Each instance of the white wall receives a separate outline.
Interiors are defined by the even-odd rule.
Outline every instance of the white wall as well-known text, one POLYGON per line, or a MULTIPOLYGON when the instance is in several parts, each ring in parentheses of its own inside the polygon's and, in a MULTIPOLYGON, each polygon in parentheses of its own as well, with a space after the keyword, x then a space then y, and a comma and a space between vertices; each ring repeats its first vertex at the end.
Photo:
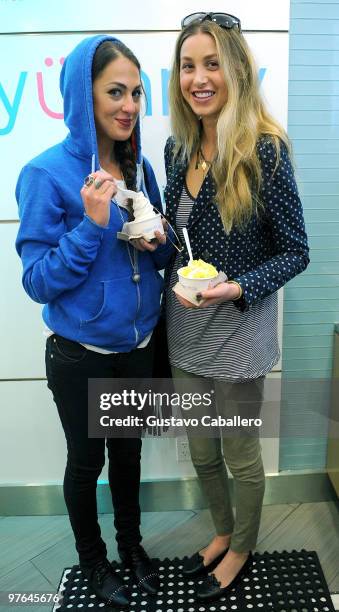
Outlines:
POLYGON ((128 4, 111 0, 97 0, 94 7, 92 0, 49 0, 48 5, 45 0, 18 0, 14 2, 2 2, 1 9, 1 32, 45 32, 104 31, 108 28, 113 31, 137 31, 178 30, 183 16, 202 10, 202 4, 204 11, 221 11, 231 13, 241 18, 243 29, 248 30, 263 31, 288 30, 289 24, 289 0, 282 0, 274 4, 269 0, 261 0, 255 4, 250 0, 228 0, 226 6, 224 0, 206 0, 202 3, 197 0, 183 0, 169 4, 167 0, 145 0, 138 2, 131 0, 128 4))
MULTIPOLYGON (((2 407, 0 414, 1 443, 0 448, 0 484, 51 484, 62 482, 65 467, 66 449, 63 433, 58 417, 56 408, 45 381, 39 380, 11 381, 0 383, 0 403, 2 407)), ((145 439, 143 443, 142 466, 142 480, 177 478, 196 475, 191 462, 177 462, 175 439, 145 439)), ((264 465, 266 473, 276 473, 278 469, 278 447, 276 439, 262 439, 264 465)), ((106 478, 106 467, 101 477, 106 478)))
MULTIPOLYGON (((60 58, 64 58, 85 35, 65 35, 35 34, 31 35, 0 36, 0 57, 9 57, 10 61, 1 66, 0 111, 0 160, 12 160, 6 167, 6 181, 3 181, 0 197, 0 219, 5 220, 18 219, 14 190, 18 174, 22 166, 35 155, 64 138, 67 132, 62 119, 62 98, 59 90, 60 58)), ((122 33, 118 35, 136 53, 142 65, 146 90, 148 94, 148 111, 143 120, 143 148, 153 165, 160 185, 164 186, 165 180, 163 157, 163 148, 169 132, 169 123, 166 105, 167 99, 166 76, 170 68, 172 54, 177 34, 173 32, 157 32, 150 34, 137 33, 131 34, 122 33)), ((288 47, 288 33, 281 34, 256 32, 245 35, 254 53, 262 80, 262 92, 270 108, 279 121, 286 127, 287 121, 288 47)))
MULTIPOLYGON (((201 9, 199 2, 191 0, 169 7, 167 2, 147 0, 141 3, 135 0, 125 7, 107 0, 97 0, 94 11, 92 2, 81 0, 49 0, 47 9, 45 0, 0 3, 0 29, 12 35, 0 35, 0 57, 8 59, 0 67, 0 155, 3 177, 0 196, 0 276, 3 289, 0 293, 1 348, 0 373, 0 483, 58 482, 62 480, 64 457, 64 441, 53 402, 44 380, 34 380, 44 378, 44 344, 40 314, 41 308, 26 296, 21 285, 21 265, 14 249, 18 218, 14 192, 17 176, 22 165, 39 152, 63 138, 66 132, 61 116, 62 107, 58 84, 60 61, 89 30, 115 33, 129 45, 140 59, 151 96, 152 112, 143 119, 144 151, 154 166, 160 185, 164 186, 163 147, 169 131, 168 117, 166 113, 166 88, 164 78, 169 67, 181 16, 201 9), (64 34, 45 34, 51 32, 80 32, 64 34), (29 35, 14 32, 34 32, 29 35)), ((284 126, 287 121, 288 46, 288 0, 283 0, 276 5, 265 0, 255 5, 248 0, 229 1, 227 9, 241 18, 247 39, 254 52, 262 77, 262 89, 272 111, 284 126)), ((143 478, 167 478, 193 474, 190 464, 177 464, 173 440, 146 440, 143 458, 143 478)), ((278 467, 278 441, 264 441, 265 470, 275 472, 278 467)), ((225 10, 224 1, 204 2, 204 10, 225 10)))

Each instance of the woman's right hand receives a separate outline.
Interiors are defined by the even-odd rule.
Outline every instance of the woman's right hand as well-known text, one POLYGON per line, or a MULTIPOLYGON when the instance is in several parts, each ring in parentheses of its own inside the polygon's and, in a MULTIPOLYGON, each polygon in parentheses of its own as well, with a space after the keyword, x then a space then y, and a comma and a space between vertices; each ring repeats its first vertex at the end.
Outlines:
POLYGON ((85 182, 80 192, 86 213, 96 224, 106 227, 109 223, 110 211, 110 204, 112 197, 117 193, 117 187, 112 175, 102 170, 91 173, 85 180, 85 182))

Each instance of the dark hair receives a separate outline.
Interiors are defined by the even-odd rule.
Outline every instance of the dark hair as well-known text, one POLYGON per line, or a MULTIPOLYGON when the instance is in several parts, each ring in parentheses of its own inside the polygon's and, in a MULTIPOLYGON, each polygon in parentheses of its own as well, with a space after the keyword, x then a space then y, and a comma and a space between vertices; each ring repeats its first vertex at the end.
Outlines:
MULTIPOLYGON (((140 74, 141 68, 139 61, 130 49, 123 43, 119 41, 106 40, 98 46, 93 58, 92 67, 92 84, 96 80, 109 63, 117 59, 122 56, 131 61, 137 68, 140 74)), ((114 152, 116 160, 119 164, 128 189, 136 190, 136 154, 131 143, 134 137, 134 130, 131 136, 127 141, 115 141, 114 146, 114 152)))

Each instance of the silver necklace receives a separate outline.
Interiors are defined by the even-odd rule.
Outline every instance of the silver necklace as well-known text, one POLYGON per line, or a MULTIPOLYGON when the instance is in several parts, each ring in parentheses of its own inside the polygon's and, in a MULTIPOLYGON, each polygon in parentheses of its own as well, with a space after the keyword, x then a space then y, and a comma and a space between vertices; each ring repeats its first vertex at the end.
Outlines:
MULTIPOLYGON (((139 271, 138 262, 138 251, 133 247, 133 251, 131 252, 130 246, 128 242, 126 242, 126 246, 129 258, 133 271, 132 278, 133 282, 137 283, 140 282, 141 276, 139 271)), ((125 221, 119 206, 114 200, 112 200, 116 206, 119 212, 122 222, 124 223, 125 221)))

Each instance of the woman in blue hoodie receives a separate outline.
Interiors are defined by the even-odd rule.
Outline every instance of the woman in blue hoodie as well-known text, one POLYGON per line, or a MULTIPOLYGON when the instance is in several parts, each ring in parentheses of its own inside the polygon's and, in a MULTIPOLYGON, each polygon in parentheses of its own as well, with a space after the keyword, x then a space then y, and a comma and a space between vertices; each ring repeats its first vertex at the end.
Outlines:
MULTIPOLYGON (((20 173, 16 193, 21 220, 16 246, 23 263, 23 286, 33 301, 44 304, 43 318, 47 328, 46 365, 48 385, 53 394, 65 434, 68 452, 64 483, 64 493, 82 570, 96 594, 102 599, 119 606, 129 605, 129 593, 123 582, 111 569, 97 519, 96 486, 105 461, 105 440, 87 437, 87 398, 88 378, 146 378, 152 375, 152 332, 158 320, 163 281, 158 271, 166 264, 172 248, 159 233, 156 242, 148 243, 141 239, 132 245, 116 238, 128 216, 128 211, 114 199, 119 184, 133 190, 142 190, 157 208, 161 208, 160 196, 152 168, 141 152, 139 116, 142 93, 139 62, 123 43, 109 36, 95 36, 83 40, 66 59, 62 70, 60 83, 64 104, 64 114, 69 133, 64 141, 48 149, 27 164, 20 173)), ((141 439, 137 438, 107 439, 109 463, 108 473, 114 509, 119 554, 124 562, 132 568, 141 587, 151 594, 156 593, 160 582, 141 544, 139 495, 141 439)))

